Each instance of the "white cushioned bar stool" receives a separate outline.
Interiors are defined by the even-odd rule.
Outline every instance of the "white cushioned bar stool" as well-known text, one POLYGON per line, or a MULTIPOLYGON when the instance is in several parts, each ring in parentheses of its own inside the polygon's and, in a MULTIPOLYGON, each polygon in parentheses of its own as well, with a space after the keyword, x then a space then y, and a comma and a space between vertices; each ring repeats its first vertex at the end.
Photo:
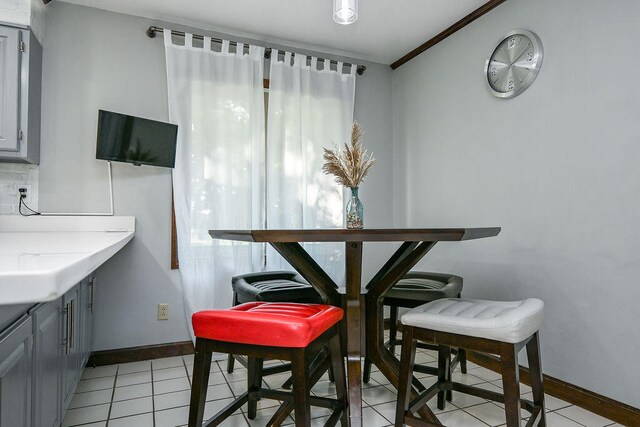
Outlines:
POLYGON ((424 420, 412 415, 437 394, 439 409, 445 409, 445 392, 452 390, 503 403, 505 407, 507 427, 521 426, 521 406, 532 414, 526 426, 546 426, 538 330, 542 322, 544 304, 541 300, 532 298, 521 301, 509 302, 448 298, 427 303, 411 310, 402 316, 403 334, 398 395, 395 425, 436 426, 442 425, 426 406, 430 419, 424 420), (459 347, 474 351, 497 355, 500 359, 503 387, 503 394, 451 381, 450 369, 450 347, 459 347), (438 345, 438 381, 411 401, 411 384, 417 341, 438 345), (533 402, 520 398, 519 381, 518 352, 526 347, 532 386, 533 402))

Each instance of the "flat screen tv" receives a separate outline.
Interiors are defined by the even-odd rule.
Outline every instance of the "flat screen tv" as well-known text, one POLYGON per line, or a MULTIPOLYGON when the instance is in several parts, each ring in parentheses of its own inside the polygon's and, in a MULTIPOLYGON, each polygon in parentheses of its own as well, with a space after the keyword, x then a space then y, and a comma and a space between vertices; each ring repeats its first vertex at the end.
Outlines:
POLYGON ((148 165, 173 168, 175 164, 177 134, 178 126, 173 124, 151 120, 113 112, 99 110, 96 157, 98 159, 131 163, 135 165, 148 165))

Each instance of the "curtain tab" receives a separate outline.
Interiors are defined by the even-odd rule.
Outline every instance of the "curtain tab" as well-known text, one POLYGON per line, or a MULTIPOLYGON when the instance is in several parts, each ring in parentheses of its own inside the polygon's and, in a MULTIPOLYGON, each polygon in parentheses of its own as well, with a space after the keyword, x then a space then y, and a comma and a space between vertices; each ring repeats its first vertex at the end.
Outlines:
POLYGON ((279 54, 279 52, 277 49, 273 48, 272 47, 271 54, 271 63, 273 64, 277 63, 279 54))
POLYGON ((338 74, 342 74, 343 72, 343 62, 341 61, 337 61, 336 71, 338 74))
POLYGON ((165 29, 164 31, 163 29, 163 34, 165 47, 172 46, 172 31, 169 29, 165 29))
POLYGON ((230 44, 228 40, 223 39, 222 44, 221 53, 226 54, 230 53, 229 52, 229 46, 230 44))
POLYGON ((264 58, 265 48, 261 46, 257 46, 250 44, 249 45, 249 56, 253 59, 259 59, 264 60, 264 58))
POLYGON ((243 56, 244 54, 244 45, 246 45, 242 42, 236 42, 236 55, 239 56, 243 56))
POLYGON ((291 56, 292 56, 291 52, 285 51, 284 58, 284 64, 288 66, 291 66, 291 56))
POLYGON ((203 50, 206 52, 210 52, 211 50, 211 37, 207 36, 205 36, 203 40, 203 50))
POLYGON ((317 70, 317 66, 318 58, 314 56, 312 56, 310 66, 312 70, 317 70))
POLYGON ((189 48, 193 48, 193 35, 190 33, 185 33, 185 47, 189 48))
POLYGON ((298 53, 294 54, 294 66, 296 67, 303 68, 306 66, 307 56, 302 54, 298 53))

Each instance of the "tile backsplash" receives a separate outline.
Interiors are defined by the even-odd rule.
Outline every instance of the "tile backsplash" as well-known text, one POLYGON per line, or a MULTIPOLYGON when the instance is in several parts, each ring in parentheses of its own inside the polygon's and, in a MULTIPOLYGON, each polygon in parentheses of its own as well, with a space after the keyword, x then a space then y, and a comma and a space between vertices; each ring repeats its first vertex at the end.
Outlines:
POLYGON ((38 210, 38 181, 39 167, 36 165, 30 165, 7 163, 0 163, 0 215, 4 215, 19 214, 19 195, 18 188, 27 188, 27 196, 25 203, 34 210, 38 210))

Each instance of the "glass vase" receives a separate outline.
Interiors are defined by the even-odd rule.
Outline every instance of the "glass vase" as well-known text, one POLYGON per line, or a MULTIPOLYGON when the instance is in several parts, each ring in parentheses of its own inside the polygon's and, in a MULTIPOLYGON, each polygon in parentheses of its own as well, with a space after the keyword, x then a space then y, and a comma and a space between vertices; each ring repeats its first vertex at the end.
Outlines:
POLYGON ((363 215, 364 211, 362 203, 358 196, 358 187, 350 187, 351 192, 351 196, 347 203, 346 208, 346 229, 359 229, 363 228, 363 215))

